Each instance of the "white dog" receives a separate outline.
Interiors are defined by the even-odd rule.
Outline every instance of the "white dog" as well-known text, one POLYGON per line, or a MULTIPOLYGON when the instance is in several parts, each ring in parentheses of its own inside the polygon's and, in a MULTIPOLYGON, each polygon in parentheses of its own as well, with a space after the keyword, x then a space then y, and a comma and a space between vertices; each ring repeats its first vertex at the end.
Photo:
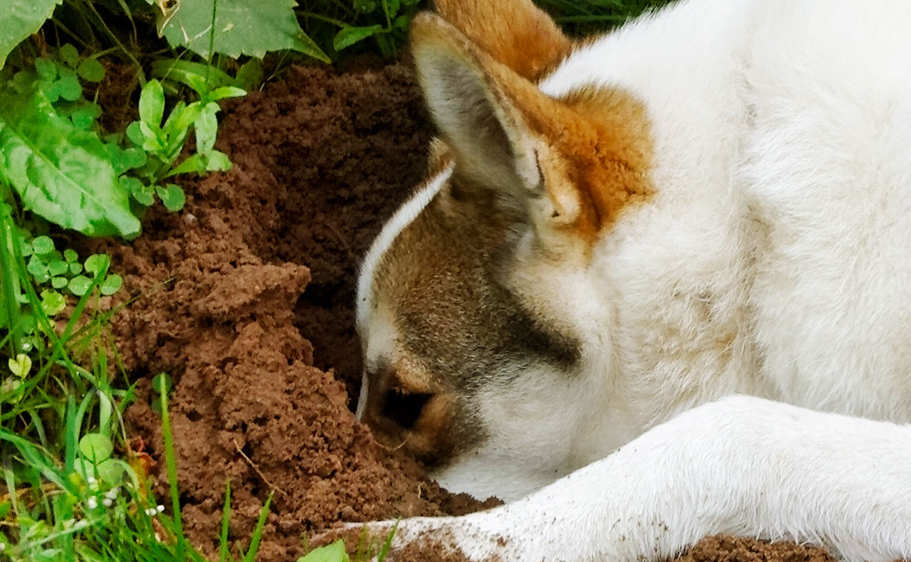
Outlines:
POLYGON ((381 436, 428 461, 440 483, 451 490, 518 501, 493 510, 459 518, 405 520, 393 546, 432 543, 470 560, 629 561, 667 558, 708 534, 723 533, 821 543, 849 560, 884 561, 911 557, 911 305, 911 0, 685 0, 602 37, 571 41, 529 0, 436 0, 436 14, 421 14, 413 24, 413 51, 420 82, 441 137, 434 145, 433 175, 387 224, 365 259, 359 283, 358 320, 367 365, 358 413, 381 436))

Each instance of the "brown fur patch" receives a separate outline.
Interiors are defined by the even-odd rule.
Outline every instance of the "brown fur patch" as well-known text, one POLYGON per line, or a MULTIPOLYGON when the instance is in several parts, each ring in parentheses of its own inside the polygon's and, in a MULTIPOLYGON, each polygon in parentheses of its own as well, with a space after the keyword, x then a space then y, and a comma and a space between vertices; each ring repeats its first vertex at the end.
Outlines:
MULTIPOLYGON (((416 57, 438 57, 444 52, 481 72, 484 85, 496 104, 506 109, 504 127, 520 130, 541 140, 537 149, 537 163, 555 210, 551 227, 560 231, 574 234, 589 245, 608 227, 615 223, 620 213, 625 207, 646 202, 653 191, 649 178, 653 147, 646 109, 640 101, 624 91, 616 88, 582 87, 559 99, 548 97, 534 84, 505 64, 479 49, 450 25, 431 15, 415 19, 413 38, 416 57)), ((462 164, 456 152, 456 177, 462 164)))
POLYGON ((531 0, 434 0, 435 11, 464 34, 468 39, 491 55, 495 59, 528 80, 537 81, 550 71, 571 52, 572 44, 547 14, 535 6, 531 0))
POLYGON ((541 93, 536 86, 522 79, 504 67, 491 61, 486 64, 493 87, 501 90, 522 116, 528 127, 545 141, 538 153, 538 164, 544 177, 544 183, 558 214, 569 214, 569 222, 557 221, 591 243, 606 227, 615 223, 621 211, 628 205, 644 203, 653 192, 649 178, 653 148, 646 111, 643 104, 622 90, 590 87, 577 90, 560 99, 553 99, 541 93), (571 201, 579 205, 577 209, 566 208, 565 201, 571 201))

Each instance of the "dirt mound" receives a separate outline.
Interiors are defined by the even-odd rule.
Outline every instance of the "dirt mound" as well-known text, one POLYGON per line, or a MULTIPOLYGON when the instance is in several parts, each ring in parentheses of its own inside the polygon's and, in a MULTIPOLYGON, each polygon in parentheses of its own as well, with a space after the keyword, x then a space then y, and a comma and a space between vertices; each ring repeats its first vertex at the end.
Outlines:
MULTIPOLYGON (((207 552, 214 553, 226 481, 231 480, 234 498, 230 537, 243 546, 269 493, 275 494, 258 561, 292 560, 302 553, 302 536, 337 522, 467 512, 481 505, 463 496, 451 496, 428 480, 418 463, 377 445, 367 429, 355 422, 349 406, 359 383, 360 353, 352 324, 356 263, 383 223, 423 174, 430 131, 411 73, 404 66, 360 67, 343 74, 316 68, 292 69, 284 80, 227 107, 218 145, 235 162, 232 171, 184 184, 188 205, 179 215, 153 209, 145 221, 145 234, 130 245, 92 241, 90 250, 110 252, 130 294, 142 296, 115 319, 114 330, 125 367, 137 383, 137 401, 126 413, 132 431, 144 437, 152 457, 161 460, 160 418, 151 408, 150 378, 160 371, 169 372, 176 383, 171 402, 184 523, 192 540, 207 552)), ((162 469, 155 475, 159 497, 166 497, 166 476, 162 469)))
MULTIPOLYGON (((149 377, 163 370, 176 380, 171 405, 185 523, 192 539, 211 553, 215 543, 226 480, 231 479, 236 509, 231 528, 231 538, 246 539, 269 492, 275 495, 259 560, 287 560, 301 553, 301 536, 335 522, 464 511, 477 503, 443 493, 414 461, 380 449, 366 428, 356 423, 348 406, 361 368, 351 309, 356 262, 382 223, 422 175, 429 135, 411 74, 400 65, 339 75, 313 68, 291 70, 286 80, 245 98, 224 120, 219 148, 232 156, 233 171, 187 184, 187 208, 176 216, 154 210, 145 222, 145 234, 129 246, 98 242, 95 248, 110 251, 130 293, 144 295, 117 318, 114 329, 126 369, 139 379, 139 401, 126 414, 135 431, 147 438, 153 458, 161 457, 160 417, 150 409, 149 377)), ((164 497, 165 477, 158 474, 159 492, 164 497)))

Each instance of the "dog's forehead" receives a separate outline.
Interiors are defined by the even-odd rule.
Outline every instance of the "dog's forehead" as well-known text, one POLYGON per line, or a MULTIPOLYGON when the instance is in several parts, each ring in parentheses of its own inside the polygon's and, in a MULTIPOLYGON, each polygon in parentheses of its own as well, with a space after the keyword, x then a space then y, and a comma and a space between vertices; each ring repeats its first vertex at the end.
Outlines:
POLYGON ((421 213, 451 178, 452 170, 451 164, 435 175, 402 206, 385 225, 373 243, 362 264, 357 286, 356 321, 358 330, 364 340, 368 340, 371 334, 371 325, 382 325, 385 330, 391 321, 388 310, 383 313, 382 306, 377 301, 376 287, 378 274, 380 267, 390 250, 400 237, 402 233, 421 213))

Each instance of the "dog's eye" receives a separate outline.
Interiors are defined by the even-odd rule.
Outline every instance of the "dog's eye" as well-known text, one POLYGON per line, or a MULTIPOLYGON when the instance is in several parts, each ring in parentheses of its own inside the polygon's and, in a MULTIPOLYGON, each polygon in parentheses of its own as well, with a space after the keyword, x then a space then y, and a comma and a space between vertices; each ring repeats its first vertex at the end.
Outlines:
POLYGON ((400 391, 396 389, 392 389, 387 392, 384 398, 383 405, 381 412, 382 416, 392 421, 402 428, 407 429, 411 429, 419 419, 424 408, 427 403, 433 396, 433 394, 427 393, 409 393, 400 391))

